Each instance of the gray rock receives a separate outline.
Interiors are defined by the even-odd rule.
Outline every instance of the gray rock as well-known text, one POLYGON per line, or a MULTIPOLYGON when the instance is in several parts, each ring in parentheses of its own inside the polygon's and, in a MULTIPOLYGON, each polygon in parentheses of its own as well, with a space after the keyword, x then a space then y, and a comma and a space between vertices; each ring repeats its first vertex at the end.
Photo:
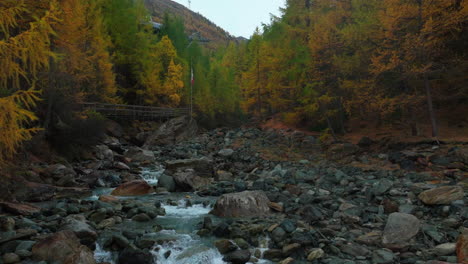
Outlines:
POLYGON ((187 169, 191 169, 199 176, 208 178, 213 176, 213 160, 205 157, 200 158, 191 159, 171 160, 165 162, 166 170, 167 174, 172 174, 178 171, 183 171, 187 169))
POLYGON ((172 119, 165 123, 154 132, 148 136, 143 146, 144 148, 151 149, 158 146, 171 144, 175 144, 188 139, 196 135, 198 128, 196 121, 187 116, 184 116, 172 119))
POLYGON ((32 254, 32 252, 27 250, 19 250, 15 251, 15 253, 16 254, 22 258, 26 258, 31 256, 32 254))
POLYGON ((245 192, 225 194, 220 197, 217 201, 211 213, 217 216, 222 217, 249 217, 264 216, 270 214, 269 200, 265 193, 261 191, 243 191, 245 192))
POLYGON ((393 182, 387 179, 383 179, 373 184, 372 191, 373 194, 377 196, 383 195, 385 193, 392 188, 393 184, 393 182))
POLYGON ((128 158, 135 162, 153 162, 155 161, 155 157, 153 152, 149 150, 142 149, 137 147, 132 147, 127 150, 124 155, 128 158))
POLYGON ((251 254, 249 250, 237 250, 237 251, 226 254, 224 260, 234 264, 244 264, 248 262, 250 260, 251 254))
POLYGON ((385 264, 394 263, 395 254, 392 251, 384 249, 381 249, 374 251, 372 255, 372 263, 379 264, 385 264))
POLYGON ((437 246, 432 249, 432 250, 436 255, 441 256, 445 256, 454 254, 456 250, 456 243, 445 243, 443 244, 437 245, 437 246))
POLYGON ((148 215, 144 213, 139 213, 141 214, 138 214, 132 217, 132 220, 138 222, 147 222, 151 220, 151 219, 148 215))
POLYGON ((314 261, 314 260, 322 258, 325 254, 325 252, 320 248, 315 248, 311 250, 307 257, 307 260, 310 261, 314 261))
POLYGON ((84 240, 88 242, 92 242, 96 241, 97 237, 97 234, 93 227, 91 227, 88 223, 86 219, 83 215, 70 215, 65 218, 62 222, 62 226, 61 226, 60 230, 69 230, 74 232, 75 234, 80 240, 84 240))
POLYGON ((290 219, 285 219, 280 225, 286 232, 291 233, 296 230, 296 226, 293 221, 289 220, 290 219))
POLYGON ((454 201, 463 199, 464 195, 464 189, 460 186, 444 186, 425 191, 419 194, 418 198, 424 203, 430 205, 440 205, 449 204, 454 201))
POLYGON ((218 154, 219 155, 226 158, 232 156, 234 154, 234 150, 232 149, 223 149, 219 151, 218 154))
POLYGON ((20 262, 20 258, 17 254, 13 253, 7 253, 3 255, 3 261, 5 264, 9 264, 18 263, 20 262))
POLYGON ((382 241, 383 245, 389 248, 402 248, 408 245, 408 242, 419 232, 420 226, 420 221, 414 216, 409 214, 399 213, 392 213, 389 217, 386 224, 383 234, 382 241))
POLYGON ((357 257, 360 256, 366 256, 370 253, 368 249, 366 247, 353 243, 348 243, 341 246, 341 251, 349 255, 357 257))
POLYGON ((3 217, 1 218, 0 219, 0 225, 1 231, 7 232, 9 231, 13 231, 15 227, 15 222, 14 218, 10 217, 3 217))
POLYGON ((178 189, 182 191, 194 191, 206 186, 210 184, 213 180, 213 178, 207 178, 198 176, 196 172, 190 169, 185 170, 187 171, 181 171, 177 172, 172 176, 176 184, 176 189, 178 189))
POLYGON ((158 180, 157 188, 165 188, 166 190, 170 192, 174 192, 176 189, 176 184, 174 178, 171 176, 163 174, 163 176, 162 174, 158 180))
POLYGON ((237 247, 234 243, 227 239, 223 239, 215 241, 215 245, 218 250, 221 254, 225 254, 233 251, 237 249, 237 247))
POLYGON ((283 241, 286 236, 286 232, 281 227, 277 227, 272 231, 271 236, 274 241, 278 243, 279 242, 283 241))
POLYGON ((120 264, 149 264, 156 263, 153 261, 155 261, 153 256, 149 250, 143 250, 130 248, 126 248, 121 252, 119 254, 117 263, 120 264))
POLYGON ((16 248, 16 251, 23 250, 31 251, 32 249, 32 248, 36 242, 34 241, 21 241, 16 248))

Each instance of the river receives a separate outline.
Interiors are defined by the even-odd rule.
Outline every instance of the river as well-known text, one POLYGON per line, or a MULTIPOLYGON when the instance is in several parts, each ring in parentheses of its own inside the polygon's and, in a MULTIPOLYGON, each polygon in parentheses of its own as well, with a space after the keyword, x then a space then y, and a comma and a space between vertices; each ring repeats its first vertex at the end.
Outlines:
MULTIPOLYGON (((144 234, 157 236, 163 241, 167 241, 160 245, 154 246, 151 250, 156 264, 222 264, 227 262, 223 261, 223 256, 214 245, 215 237, 201 237, 196 234, 199 228, 199 224, 209 215, 216 224, 217 218, 209 214, 217 197, 200 197, 192 193, 173 193, 163 195, 148 195, 136 197, 122 197, 118 199, 136 199, 145 202, 160 202, 166 212, 166 216, 158 216, 152 223, 138 223, 131 221, 122 223, 128 228, 134 225, 152 225, 156 224, 162 227, 162 231, 144 234)), ((117 254, 112 252, 105 251, 98 241, 94 255, 97 262, 107 262, 112 264, 116 264, 117 254)), ((163 173, 164 169, 160 167, 150 169, 146 168, 142 170, 141 177, 151 185, 156 186, 159 176, 163 173)), ((101 195, 110 194, 114 188, 101 188, 95 190, 89 200, 96 200, 101 195)), ((268 238, 261 240, 258 250, 263 253, 267 248, 268 238)), ((270 263, 272 262, 260 259, 257 263, 270 263)))

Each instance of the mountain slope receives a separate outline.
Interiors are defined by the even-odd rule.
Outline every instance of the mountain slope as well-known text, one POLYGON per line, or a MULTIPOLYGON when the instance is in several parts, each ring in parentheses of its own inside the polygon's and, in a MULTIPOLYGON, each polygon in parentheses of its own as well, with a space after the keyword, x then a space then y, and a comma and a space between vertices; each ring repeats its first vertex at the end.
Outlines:
POLYGON ((154 21, 161 23, 165 13, 173 14, 184 19, 185 27, 188 35, 199 32, 202 38, 210 40, 211 41, 205 45, 211 48, 215 48, 227 43, 230 41, 236 41, 236 39, 227 32, 203 16, 190 10, 184 6, 171 0, 145 0, 145 5, 150 11, 154 21))

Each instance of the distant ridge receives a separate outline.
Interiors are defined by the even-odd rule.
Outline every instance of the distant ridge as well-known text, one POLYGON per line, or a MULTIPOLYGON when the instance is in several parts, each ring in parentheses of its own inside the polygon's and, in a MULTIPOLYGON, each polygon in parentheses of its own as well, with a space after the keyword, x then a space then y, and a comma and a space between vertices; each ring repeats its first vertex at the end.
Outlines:
POLYGON ((216 48, 225 45, 230 41, 240 42, 244 40, 230 35, 229 33, 205 17, 192 11, 180 4, 170 0, 145 0, 145 4, 150 11, 155 22, 162 23, 165 13, 173 14, 184 19, 186 31, 189 36, 195 33, 199 32, 202 38, 210 40, 210 42, 205 44, 208 48, 216 48))

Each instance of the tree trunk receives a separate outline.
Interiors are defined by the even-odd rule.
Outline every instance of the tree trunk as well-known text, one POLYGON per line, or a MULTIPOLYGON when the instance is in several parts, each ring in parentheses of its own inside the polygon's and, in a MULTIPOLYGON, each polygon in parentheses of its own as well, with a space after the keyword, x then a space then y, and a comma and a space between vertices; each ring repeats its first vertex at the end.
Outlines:
POLYGON ((330 130, 330 132, 332 135, 334 142, 337 142, 338 141, 336 135, 336 134, 333 128, 330 118, 327 116, 326 115, 326 120, 329 128, 330 130))
POLYGON ((413 107, 409 107, 408 112, 409 110, 410 120, 411 132, 412 136, 419 136, 419 134, 420 134, 415 111, 413 107))
POLYGON ((424 73, 424 79, 426 94, 428 108, 429 116, 431 121, 432 131, 432 137, 438 137, 438 130, 436 117, 434 111, 432 97, 431 88, 430 83, 428 78, 427 73, 424 73))
POLYGON ((345 135, 346 133, 345 127, 344 124, 344 113, 343 102, 342 97, 340 97, 339 101, 340 121, 340 126, 342 135, 345 135))

